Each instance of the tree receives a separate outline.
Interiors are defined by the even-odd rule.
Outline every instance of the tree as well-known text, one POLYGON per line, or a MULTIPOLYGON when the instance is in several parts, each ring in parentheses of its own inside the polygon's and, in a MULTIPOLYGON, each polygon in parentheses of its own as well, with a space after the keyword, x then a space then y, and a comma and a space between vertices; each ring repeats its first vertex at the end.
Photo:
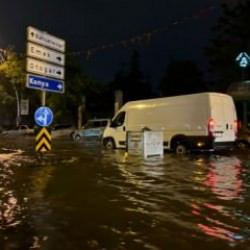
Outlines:
MULTIPOLYGON (((95 109, 96 103, 101 102, 100 93, 102 89, 100 85, 94 80, 85 74, 80 63, 70 56, 67 60, 66 69, 65 90, 65 94, 58 94, 47 92, 47 105, 51 107, 55 116, 55 122, 72 122, 76 121, 78 106, 82 104, 83 100, 83 97, 86 97, 88 107, 95 109)), ((25 67, 25 58, 10 50, 8 53, 8 57, 7 61, 0 65, 0 99, 3 95, 5 97, 0 100, 1 109, 6 108, 13 104, 15 99, 17 105, 16 112, 16 123, 19 124, 20 120, 20 99, 23 97, 29 97, 31 103, 33 104, 31 108, 33 113, 37 107, 41 104, 40 99, 40 91, 36 90, 32 90, 25 87, 26 76, 25 67)))
MULTIPOLYGON (((250 19, 250 0, 240 0, 236 5, 232 6, 226 5, 227 4, 222 5, 222 12, 221 16, 218 21, 217 25, 213 28, 214 36, 209 47, 206 49, 206 53, 209 59, 211 69, 217 76, 219 81, 218 90, 226 91, 229 84, 234 81, 238 81, 242 79, 241 70, 235 62, 235 59, 239 53, 243 51, 250 52, 250 31, 249 27, 250 19)), ((248 75, 249 73, 249 67, 248 69, 248 75)))
POLYGON ((149 82, 145 77, 143 73, 140 68, 140 57, 138 51, 133 51, 133 53, 131 57, 130 62, 128 66, 123 64, 121 69, 116 73, 114 81, 111 84, 111 89, 114 93, 115 90, 122 90, 124 98, 124 102, 126 102, 132 100, 144 99, 152 97, 152 91, 151 86, 149 82))
POLYGON ((61 94, 48 93, 47 103, 52 107, 55 114, 55 118, 56 122, 65 123, 76 123, 78 115, 78 107, 83 104, 84 98, 86 98, 86 106, 88 110, 93 111, 96 107, 97 103, 102 101, 102 98, 99 97, 102 88, 95 80, 85 74, 83 70, 82 65, 72 57, 68 57, 66 61, 67 61, 66 68, 65 93, 61 94))
POLYGON ((195 93, 205 91, 206 89, 205 85, 202 80, 202 73, 194 62, 188 60, 184 60, 182 61, 171 61, 168 66, 164 76, 161 81, 160 86, 160 90, 162 95, 165 96, 171 96, 185 94, 195 93))
MULTIPOLYGON (((5 85, 2 81, 2 92, 5 88, 6 91, 6 82, 10 83, 12 87, 16 101, 16 125, 18 125, 20 121, 20 94, 23 89, 24 91, 25 83, 25 58, 17 54, 13 51, 8 49, 7 54, 7 60, 3 63, 0 66, 0 74, 2 74, 2 79, 4 79, 5 85)), ((13 100, 14 99, 9 99, 9 101, 13 100)), ((7 90, 6 93, 10 93, 7 90)))
POLYGON ((0 127, 9 125, 11 122, 11 121, 15 120, 15 110, 16 112, 15 103, 16 101, 14 96, 13 94, 13 90, 8 86, 11 86, 9 81, 4 75, 0 73, 0 117, 0 127))
POLYGON ((125 90, 125 96, 128 100, 132 100, 143 99, 151 97, 152 93, 151 87, 149 82, 146 79, 140 68, 140 57, 138 51, 134 51, 131 58, 128 76, 127 88, 125 90), (127 92, 127 97, 126 95, 127 92))

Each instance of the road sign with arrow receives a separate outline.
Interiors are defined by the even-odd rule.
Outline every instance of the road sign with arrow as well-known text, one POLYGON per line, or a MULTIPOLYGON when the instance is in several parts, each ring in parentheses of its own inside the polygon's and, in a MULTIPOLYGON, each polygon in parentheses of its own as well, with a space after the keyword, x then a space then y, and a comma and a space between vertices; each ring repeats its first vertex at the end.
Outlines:
POLYGON ((31 74, 27 74, 26 86, 29 88, 48 91, 59 93, 64 93, 64 82, 60 80, 50 78, 42 77, 37 75, 31 74))
POLYGON ((27 45, 27 54, 30 58, 31 57, 49 62, 59 65, 63 66, 65 63, 65 55, 61 53, 35 44, 30 42, 28 42, 27 45))
POLYGON ((53 113, 50 108, 43 106, 39 108, 35 111, 35 113, 34 118, 37 125, 41 127, 47 127, 51 125, 53 121, 53 113))
POLYGON ((62 80, 64 79, 64 68, 60 66, 55 65, 45 62, 31 58, 27 58, 27 71, 31 73, 34 73, 39 75, 51 77, 62 80))
POLYGON ((48 48, 62 52, 65 52, 65 42, 63 39, 59 38, 47 33, 47 32, 39 30, 39 29, 29 26, 27 29, 27 36, 28 40, 37 44, 39 44, 48 48))

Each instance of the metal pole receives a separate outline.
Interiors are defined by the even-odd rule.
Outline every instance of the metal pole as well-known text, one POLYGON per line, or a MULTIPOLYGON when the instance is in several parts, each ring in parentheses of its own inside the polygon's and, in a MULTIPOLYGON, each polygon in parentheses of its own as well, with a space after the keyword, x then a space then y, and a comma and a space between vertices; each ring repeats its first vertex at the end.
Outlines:
POLYGON ((247 126, 248 121, 247 112, 248 112, 247 107, 247 101, 244 101, 243 104, 243 122, 244 126, 248 127, 247 126))
POLYGON ((121 90, 117 90, 115 91, 115 95, 114 110, 114 114, 116 114, 122 105, 123 101, 123 92, 121 90))
POLYGON ((18 91, 16 86, 15 83, 12 83, 12 84, 16 97, 17 110, 16 117, 16 127, 18 127, 20 122, 20 101, 18 91))
POLYGON ((78 116, 77 129, 80 129, 82 126, 82 119, 83 109, 83 105, 79 105, 78 108, 78 116))
POLYGON ((245 75, 246 71, 245 73, 245 68, 242 68, 241 76, 241 80, 244 81, 246 77, 246 73, 245 75))
POLYGON ((42 106, 46 106, 46 92, 44 91, 42 91, 41 96, 41 100, 42 106))

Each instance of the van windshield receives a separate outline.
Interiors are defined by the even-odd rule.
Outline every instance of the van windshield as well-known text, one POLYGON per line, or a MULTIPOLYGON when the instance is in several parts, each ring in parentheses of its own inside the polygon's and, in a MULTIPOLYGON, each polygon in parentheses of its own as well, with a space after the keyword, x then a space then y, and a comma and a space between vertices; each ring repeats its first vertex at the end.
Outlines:
POLYGON ((122 112, 118 114, 112 122, 111 125, 111 127, 118 127, 123 125, 125 119, 125 115, 126 113, 124 112, 122 112))

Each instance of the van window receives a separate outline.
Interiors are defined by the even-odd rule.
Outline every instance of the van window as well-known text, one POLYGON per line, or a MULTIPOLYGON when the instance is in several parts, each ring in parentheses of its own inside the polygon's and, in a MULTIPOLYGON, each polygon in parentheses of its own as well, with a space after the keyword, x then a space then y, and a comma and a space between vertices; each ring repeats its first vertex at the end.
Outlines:
POLYGON ((114 127, 118 127, 123 125, 125 118, 125 112, 122 112, 118 114, 112 122, 111 126, 114 127))

